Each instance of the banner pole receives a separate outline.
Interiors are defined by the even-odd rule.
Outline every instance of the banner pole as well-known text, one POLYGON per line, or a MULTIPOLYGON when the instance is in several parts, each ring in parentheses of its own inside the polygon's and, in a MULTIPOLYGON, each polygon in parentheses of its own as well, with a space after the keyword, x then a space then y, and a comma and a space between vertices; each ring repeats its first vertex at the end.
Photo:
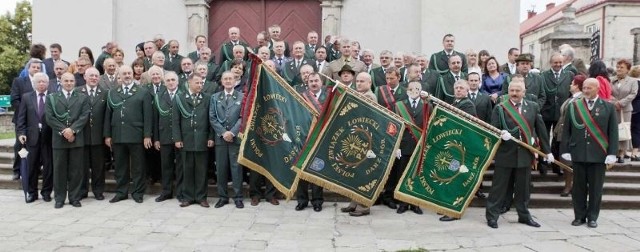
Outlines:
MULTIPOLYGON (((501 130, 490 124, 483 121, 478 118, 467 113, 429 94, 425 97, 430 100, 437 105, 441 106, 468 120, 474 122, 488 130, 492 132, 496 135, 500 137, 501 130)), ((525 148, 540 155, 546 159, 546 154, 530 145, 523 142, 516 138, 512 138, 511 140, 525 148)), ((561 162, 557 160, 554 160, 554 163, 560 167, 568 171, 573 172, 572 168, 561 162)))

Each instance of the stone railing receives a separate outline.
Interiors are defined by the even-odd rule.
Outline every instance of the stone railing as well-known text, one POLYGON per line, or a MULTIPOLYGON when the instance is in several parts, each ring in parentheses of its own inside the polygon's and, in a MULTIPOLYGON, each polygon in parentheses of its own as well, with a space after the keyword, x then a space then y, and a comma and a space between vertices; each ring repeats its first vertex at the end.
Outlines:
POLYGON ((11 111, 9 112, 0 112, 0 133, 4 133, 13 132, 15 131, 14 123, 13 125, 12 120, 14 114, 15 113, 11 111))

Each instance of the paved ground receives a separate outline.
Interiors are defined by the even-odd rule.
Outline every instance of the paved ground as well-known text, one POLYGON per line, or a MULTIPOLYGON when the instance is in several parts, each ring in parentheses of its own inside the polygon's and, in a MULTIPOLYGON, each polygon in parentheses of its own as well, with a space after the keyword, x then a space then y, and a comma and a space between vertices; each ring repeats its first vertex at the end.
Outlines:
MULTIPOLYGON (((323 212, 317 213, 309 208, 301 212, 294 211, 295 201, 275 206, 263 202, 257 207, 251 207, 245 199, 245 209, 235 209, 231 204, 219 209, 206 209, 196 205, 181 209, 175 199, 156 204, 148 194, 142 204, 127 200, 114 204, 89 198, 84 200, 82 208, 74 208, 67 204, 61 209, 53 209, 53 202, 37 201, 27 206, 20 190, 0 190, 0 251, 226 251, 395 251, 405 249, 463 251, 638 251, 640 247, 640 211, 610 210, 602 211, 598 229, 571 226, 572 212, 567 209, 533 209, 533 214, 542 227, 537 229, 518 224, 516 214, 512 211, 504 215, 499 222, 500 228, 496 230, 487 227, 484 220, 484 208, 470 208, 462 220, 450 223, 440 223, 436 214, 427 211, 422 217, 409 212, 400 215, 383 206, 374 206, 370 216, 354 218, 339 212, 339 208, 346 203, 325 202, 323 212)), ((216 199, 210 198, 213 207, 216 199)), ((113 194, 106 194, 108 200, 113 194)))

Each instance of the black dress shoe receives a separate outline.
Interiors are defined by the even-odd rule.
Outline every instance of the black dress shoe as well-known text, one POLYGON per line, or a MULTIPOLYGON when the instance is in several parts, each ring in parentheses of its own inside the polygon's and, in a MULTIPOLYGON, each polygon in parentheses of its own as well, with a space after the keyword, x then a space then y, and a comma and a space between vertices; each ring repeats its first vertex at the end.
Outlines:
POLYGON ((537 227, 535 228, 542 226, 533 220, 531 219, 528 220, 520 220, 517 222, 533 227, 537 227))
POLYGON ((295 210, 298 211, 304 210, 308 205, 306 204, 300 203, 296 205, 295 210))
POLYGON ((640 161, 640 156, 634 156, 630 158, 630 161, 636 162, 640 161))
POLYGON ((408 210, 408 206, 404 205, 400 205, 402 206, 399 206, 396 212, 399 214, 401 214, 407 211, 408 210))
POLYGON ((100 201, 105 199, 104 195, 101 193, 99 194, 95 194, 95 199, 100 201))
POLYGON ((208 200, 203 200, 201 201, 200 201, 199 205, 202 207, 207 208, 211 207, 210 206, 207 201, 208 200))
POLYGON ((391 209, 397 209, 398 206, 397 205, 394 201, 388 201, 390 202, 386 202, 385 205, 386 205, 391 209))
POLYGON ((596 221, 594 220, 590 220, 589 222, 588 220, 587 226, 590 228, 597 228, 598 225, 596 221))
POLYGON ((133 198, 136 203, 143 203, 143 198, 141 197, 137 198, 133 198))
POLYGON ((50 202, 52 200, 51 196, 47 194, 43 194, 42 197, 42 199, 46 202, 50 202))
POLYGON ((214 208, 220 208, 227 204, 229 204, 229 200, 227 199, 219 199, 217 203, 214 206, 214 208))
POLYGON ((441 217, 440 216, 439 220, 445 222, 454 221, 459 219, 457 218, 455 218, 445 215, 441 217))
POLYGON ((583 219, 576 219, 572 221, 571 224, 573 226, 579 226, 584 224, 587 222, 583 219))
POLYGON ((154 202, 162 202, 166 200, 170 199, 173 197, 170 195, 162 194, 154 200, 156 201, 154 202))
POLYGON ((475 196, 482 199, 486 198, 486 195, 482 192, 479 190, 477 192, 476 190, 475 196))
POLYGON ((314 211, 317 212, 323 211, 322 210, 322 206, 320 205, 314 205, 313 208, 314 211))
POLYGON ((84 199, 88 198, 88 193, 83 194, 81 195, 81 199, 84 199))
POLYGON ((12 180, 19 180, 20 178, 20 173, 14 173, 12 177, 12 180))
POLYGON ((74 207, 81 207, 81 205, 80 201, 73 201, 72 203, 71 201, 71 205, 74 207))
POLYGON ((27 196, 25 200, 26 202, 27 203, 31 203, 38 199, 37 195, 33 195, 31 194, 27 196))
POLYGON ((618 157, 617 159, 617 163, 624 163, 624 158, 622 157, 618 157))
POLYGON ((54 206, 54 208, 58 209, 63 207, 64 203, 62 202, 56 202, 54 206))
POLYGON ((416 206, 410 206, 410 208, 415 214, 422 215, 423 213, 423 212, 420 207, 416 206))
POLYGON ((234 201, 236 208, 240 209, 244 208, 244 205, 242 200, 236 200, 234 201))
POLYGON ((495 220, 488 220, 487 223, 488 226, 492 228, 497 229, 498 227, 497 221, 495 220))
POLYGON ((109 201, 110 203, 114 203, 124 200, 128 199, 128 196, 116 195, 110 200, 109 201))

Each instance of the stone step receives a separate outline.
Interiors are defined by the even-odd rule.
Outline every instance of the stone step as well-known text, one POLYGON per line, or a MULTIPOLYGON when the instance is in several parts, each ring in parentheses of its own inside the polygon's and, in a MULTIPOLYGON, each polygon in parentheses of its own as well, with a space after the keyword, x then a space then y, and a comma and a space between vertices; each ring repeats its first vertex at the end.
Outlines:
MULTIPOLYGON (((640 195, 640 183, 617 183, 605 182, 603 186, 603 194, 608 195, 640 195)), ((530 192, 533 194, 536 193, 544 194, 559 195, 563 191, 564 187, 564 182, 533 182, 533 187, 530 192)), ((491 187, 491 181, 483 181, 483 185, 482 192, 489 192, 491 187)))
POLYGON ((0 164, 12 164, 14 159, 14 155, 13 151, 11 152, 0 152, 0 164))
MULTIPOLYGON (((615 188, 637 189, 637 185, 621 184, 607 184, 606 182, 602 206, 603 209, 640 209, 640 197, 638 193, 631 195, 626 195, 610 194, 609 190, 620 190, 615 188)), ((530 208, 571 208, 571 197, 561 197, 555 193, 531 193, 530 208)), ((9 189, 22 190, 21 185, 19 180, 15 181, 11 180, 11 175, 0 175, 0 189, 9 189)), ((350 199, 325 189, 324 197, 326 201, 331 201, 346 202, 350 199)), ((161 186, 157 183, 156 184, 147 186, 146 199, 149 200, 160 194, 161 190, 161 186)), ((485 199, 474 198, 470 205, 476 207, 485 207, 485 199)), ((106 180, 106 192, 115 192, 115 180, 106 180)), ((208 197, 217 197, 217 185, 208 185, 208 197)), ((245 198, 249 197, 248 185, 243 185, 243 194, 245 198)), ((488 192, 487 187, 483 191, 488 192)))
MULTIPOLYGON (((614 169, 606 172, 605 177, 606 175, 605 181, 609 182, 620 183, 640 183, 640 172, 623 170, 619 171, 614 169)), ((545 176, 541 175, 536 171, 531 172, 531 180, 535 182, 551 182, 564 181, 564 178, 553 173, 550 173, 545 176)), ((494 170, 487 170, 484 175, 483 179, 486 181, 492 181, 494 170)), ((640 170, 640 167, 637 168, 640 170)))

